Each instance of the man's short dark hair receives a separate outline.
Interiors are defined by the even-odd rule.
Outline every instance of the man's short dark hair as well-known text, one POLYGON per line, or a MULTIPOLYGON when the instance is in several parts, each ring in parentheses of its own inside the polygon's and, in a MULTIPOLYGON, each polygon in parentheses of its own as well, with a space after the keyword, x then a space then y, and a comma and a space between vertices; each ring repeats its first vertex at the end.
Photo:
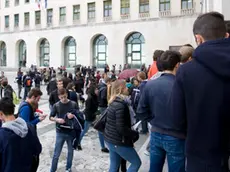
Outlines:
POLYGON ((157 61, 157 59, 165 52, 162 50, 155 50, 153 54, 153 60, 156 61, 157 61))
POLYGON ((181 54, 179 52, 167 50, 167 51, 164 52, 161 56, 159 60, 162 68, 164 70, 168 70, 173 71, 176 65, 180 62, 181 54))
POLYGON ((1 111, 7 116, 12 115, 14 114, 15 106, 12 101, 13 100, 7 97, 5 97, 1 99, 0 102, 0 111, 1 111))
POLYGON ((226 28, 228 33, 230 34, 230 21, 227 21, 226 24, 226 28))
POLYGON ((224 17, 221 13, 215 12, 210 12, 199 16, 194 23, 193 27, 193 31, 194 35, 198 35, 197 34, 201 35, 204 39, 206 41, 220 39, 225 38, 226 33, 226 31, 227 33, 225 24, 224 17))
POLYGON ((35 88, 31 89, 31 90, 28 94, 28 98, 32 98, 34 96, 35 97, 42 96, 43 93, 42 92, 39 88, 35 88))
POLYGON ((58 89, 58 96, 62 95, 67 94, 67 90, 64 88, 60 88, 62 89, 58 89))

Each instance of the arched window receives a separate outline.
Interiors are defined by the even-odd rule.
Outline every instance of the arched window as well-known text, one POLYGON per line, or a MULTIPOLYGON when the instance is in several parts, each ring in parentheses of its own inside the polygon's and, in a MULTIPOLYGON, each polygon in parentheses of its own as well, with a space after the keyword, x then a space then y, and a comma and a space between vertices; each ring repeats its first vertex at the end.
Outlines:
POLYGON ((65 49, 64 47, 65 57, 64 66, 69 67, 74 67, 76 64, 76 43, 74 38, 73 37, 69 37, 65 42, 65 49))
POLYGON ((6 66, 7 65, 6 62, 7 58, 6 53, 6 45, 3 41, 0 46, 0 66, 6 66))
POLYGON ((25 41, 22 40, 19 44, 19 67, 26 67, 27 57, 27 50, 25 41))
POLYGON ((47 39, 43 39, 41 42, 40 47, 40 66, 43 66, 48 67, 50 63, 50 45, 48 40, 47 39))
POLYGON ((132 34, 126 39, 126 63, 132 68, 140 68, 141 64, 142 64, 143 52, 143 47, 145 43, 145 40, 142 34, 138 32, 136 32, 132 34))
POLYGON ((106 64, 107 56, 107 49, 108 43, 107 39, 104 35, 100 35, 96 37, 93 42, 93 54, 94 54, 93 56, 94 60, 93 65, 97 67, 98 68, 104 68, 105 64, 106 64))

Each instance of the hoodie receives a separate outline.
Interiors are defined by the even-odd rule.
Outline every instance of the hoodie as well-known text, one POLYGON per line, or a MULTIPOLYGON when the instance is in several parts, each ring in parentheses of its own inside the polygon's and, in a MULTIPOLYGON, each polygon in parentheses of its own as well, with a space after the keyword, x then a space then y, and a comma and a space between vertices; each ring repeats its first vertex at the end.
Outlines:
POLYGON ((12 121, 8 121, 10 122, 3 123, 2 128, 0 128, 0 171, 3 172, 30 172, 32 163, 33 156, 39 155, 41 152, 41 145, 38 138, 34 128, 28 124, 21 118, 20 117, 12 121))
POLYGON ((4 97, 8 97, 9 98, 13 101, 13 91, 14 91, 12 87, 9 85, 7 85, 4 89, 4 97))
POLYGON ((230 130, 230 108, 229 104, 230 100, 230 43, 230 39, 220 39, 222 40, 209 41, 202 44, 194 51, 193 60, 181 66, 177 73, 175 83, 173 87, 170 103, 170 111, 168 112, 173 118, 173 122, 177 127, 177 129, 187 135, 186 142, 186 154, 188 159, 192 159, 198 162, 202 162, 208 165, 219 167, 221 166, 224 158, 228 153, 230 130))

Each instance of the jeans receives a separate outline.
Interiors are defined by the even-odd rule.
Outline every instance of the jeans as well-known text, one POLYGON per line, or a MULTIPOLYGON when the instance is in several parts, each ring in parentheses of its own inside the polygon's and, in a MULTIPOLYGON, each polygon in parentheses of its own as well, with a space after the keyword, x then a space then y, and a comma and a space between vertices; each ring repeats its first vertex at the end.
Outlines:
POLYGON ((26 85, 24 91, 24 95, 23 99, 26 100, 27 96, 31 89, 31 87, 26 87, 26 85))
POLYGON ((92 123, 91 121, 85 121, 84 125, 84 129, 81 133, 79 140, 79 144, 81 144, 81 141, 84 136, 88 131, 92 123))
POLYGON ((185 159, 186 161, 185 154, 185 140, 179 139, 171 136, 160 134, 155 132, 151 132, 150 145, 150 168, 149 172, 162 172, 165 161, 166 156, 167 156, 168 164, 168 171, 171 172, 185 172, 185 159))
POLYGON ((106 143, 108 147, 110 152, 109 151, 110 157, 110 167, 109 172, 117 172, 121 163, 121 158, 130 162, 130 166, 127 171, 128 172, 138 172, 139 169, 141 165, 141 161, 136 151, 133 147, 117 146, 111 143, 106 143))
MULTIPOLYGON (((99 132, 98 133, 99 139, 101 147, 101 149, 105 148, 104 137, 103 133, 99 132)), ((101 107, 99 108, 101 115, 106 111, 104 110, 108 109, 105 107, 101 107)))
POLYGON ((51 169, 50 172, 56 172, 58 163, 59 157, 62 151, 63 146, 65 142, 67 143, 67 147, 68 151, 67 158, 66 170, 71 169, 72 165, 73 155, 74 155, 74 151, 72 146, 73 136, 72 136, 69 134, 61 133, 57 132, 56 135, 56 140, 54 152, 52 163, 51 169))

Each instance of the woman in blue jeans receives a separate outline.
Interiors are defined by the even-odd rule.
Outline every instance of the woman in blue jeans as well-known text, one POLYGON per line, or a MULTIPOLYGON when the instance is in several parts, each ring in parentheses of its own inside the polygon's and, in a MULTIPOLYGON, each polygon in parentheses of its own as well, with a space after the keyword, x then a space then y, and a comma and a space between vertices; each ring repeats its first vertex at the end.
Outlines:
POLYGON ((84 136, 88 131, 92 123, 95 119, 97 110, 98 110, 98 99, 97 94, 98 96, 98 90, 96 86, 97 85, 92 85, 88 88, 87 95, 88 93, 88 97, 85 103, 85 108, 84 112, 85 116, 84 130, 82 132, 80 136, 78 148, 78 150, 82 150, 81 143, 81 141, 84 136))
POLYGON ((121 163, 122 158, 130 163, 130 167, 128 168, 127 172, 138 172, 141 165, 141 161, 136 151, 133 146, 134 146, 135 141, 139 140, 139 136, 138 132, 131 129, 131 125, 133 122, 130 114, 128 105, 125 100, 126 97, 129 93, 124 80, 118 80, 112 83, 111 93, 111 97, 109 102, 109 106, 107 110, 107 116, 104 136, 110 152, 110 167, 109 172, 117 172, 118 169, 121 163))

